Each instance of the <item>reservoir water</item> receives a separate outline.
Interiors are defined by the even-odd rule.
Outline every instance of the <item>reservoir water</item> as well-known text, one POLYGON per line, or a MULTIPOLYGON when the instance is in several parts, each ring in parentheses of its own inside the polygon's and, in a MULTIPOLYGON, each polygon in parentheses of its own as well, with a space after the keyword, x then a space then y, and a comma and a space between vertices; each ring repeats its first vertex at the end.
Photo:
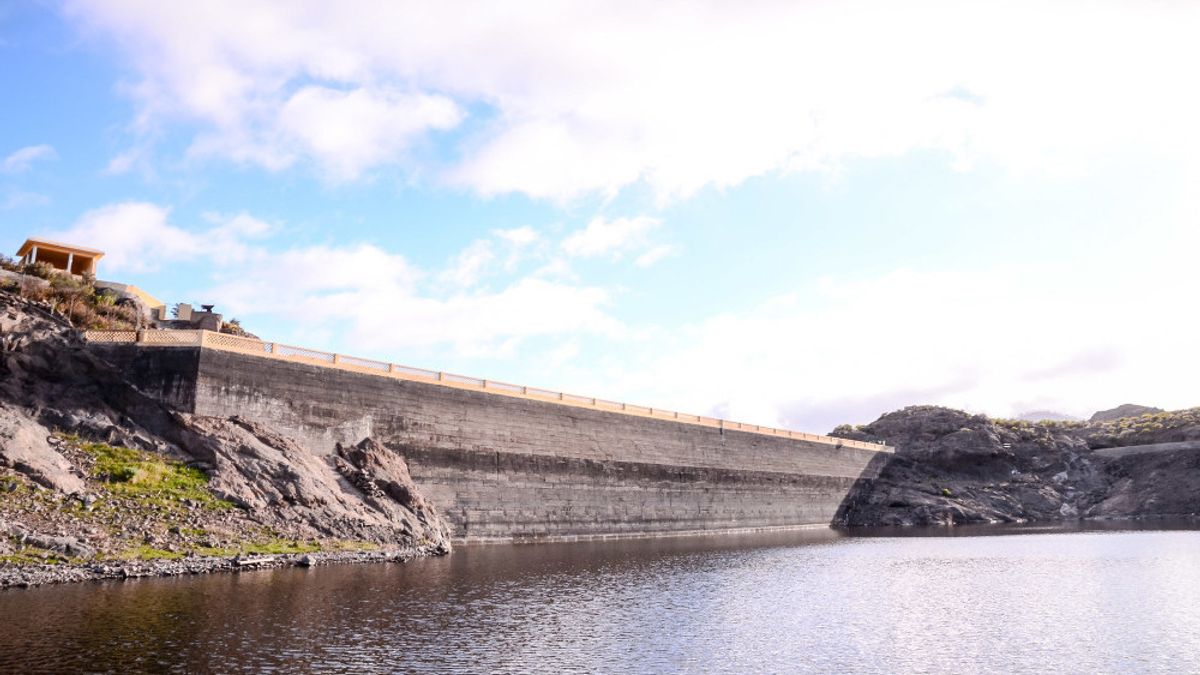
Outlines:
POLYGON ((337 566, 0 591, 0 670, 7 672, 65 671, 160 672, 658 672, 1079 673, 1200 672, 1200 532, 1188 530, 1086 531, 956 530, 954 536, 845 536, 832 531, 568 544, 459 547, 452 556, 400 565, 337 566))

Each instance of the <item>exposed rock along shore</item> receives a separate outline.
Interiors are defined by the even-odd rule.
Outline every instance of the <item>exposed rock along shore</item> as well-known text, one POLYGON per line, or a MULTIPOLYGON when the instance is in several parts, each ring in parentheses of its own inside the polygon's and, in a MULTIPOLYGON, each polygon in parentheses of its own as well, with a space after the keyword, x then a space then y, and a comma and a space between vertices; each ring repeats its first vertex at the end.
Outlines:
POLYGON ((367 563, 405 563, 431 553, 417 546, 385 551, 355 551, 275 555, 199 556, 174 559, 140 560, 113 560, 88 563, 13 565, 0 566, 0 588, 19 588, 58 583, 160 577, 220 572, 231 572, 292 567, 306 568, 332 564, 367 563))
POLYGON ((332 456, 318 456, 271 428, 237 418, 203 417, 177 413, 131 387, 117 370, 88 352, 71 326, 46 306, 0 290, 0 587, 58 581, 170 574, 320 562, 398 560, 449 552, 449 528, 412 481, 402 454, 369 438, 353 447, 339 447, 332 456))
POLYGON ((863 440, 884 441, 896 448, 896 453, 886 459, 877 479, 861 481, 839 512, 838 524, 847 526, 944 525, 975 523, 1047 522, 1092 519, 1195 518, 1200 512, 1200 408, 1170 412, 1142 406, 1125 406, 1098 414, 1086 422, 998 420, 941 407, 915 406, 884 415, 873 423, 858 427, 839 427, 833 435, 863 440), (1125 411, 1137 414, 1131 417, 1116 416, 1125 411))
MULTIPOLYGON (((238 417, 208 417, 178 413, 130 385, 119 371, 87 350, 67 321, 46 305, 0 289, 0 587, 347 562, 402 561, 449 552, 449 527, 412 481, 401 449, 368 438, 322 457, 272 428, 238 417)), ((998 420, 939 407, 917 406, 890 413, 867 426, 838 428, 832 435, 893 445, 896 454, 881 454, 878 479, 861 479, 838 511, 836 526, 934 525, 1193 516, 1200 512, 1200 409, 1170 412, 1128 404, 1081 421, 998 420)))

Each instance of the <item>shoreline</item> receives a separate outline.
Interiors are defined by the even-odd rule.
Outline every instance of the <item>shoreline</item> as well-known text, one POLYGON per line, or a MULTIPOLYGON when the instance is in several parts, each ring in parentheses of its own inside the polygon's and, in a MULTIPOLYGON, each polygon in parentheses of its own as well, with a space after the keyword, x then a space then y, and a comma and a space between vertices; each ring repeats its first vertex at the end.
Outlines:
POLYGON ((0 567, 0 591, 80 582, 154 578, 273 569, 344 564, 407 563, 417 559, 439 555, 433 548, 415 546, 381 551, 340 551, 267 555, 241 555, 233 557, 197 557, 153 560, 103 561, 88 563, 32 564, 0 567))
MULTIPOLYGON (((9 565, 0 567, 0 591, 82 582, 156 578, 301 567, 305 568, 329 565, 408 563, 420 558, 450 555, 429 546, 410 546, 378 551, 339 551, 262 555, 240 555, 232 557, 203 556, 154 560, 115 560, 80 563, 9 565)), ((908 537, 919 536, 940 537, 1035 534, 1050 532, 1092 532, 1138 530, 1157 521, 1166 530, 1200 531, 1200 515, 1147 515, 1013 523, 976 523, 953 525, 863 526, 811 526, 776 528, 767 531, 809 530, 822 527, 850 536, 871 537, 908 537)), ((529 540, 511 541, 459 542, 459 545, 488 547, 505 545, 522 547, 546 543, 594 543, 616 539, 588 539, 572 541, 529 540)), ((748 533, 743 531, 718 531, 709 533, 689 532, 687 536, 703 537, 717 535, 748 533)), ((633 537, 619 537, 623 542, 633 537)))

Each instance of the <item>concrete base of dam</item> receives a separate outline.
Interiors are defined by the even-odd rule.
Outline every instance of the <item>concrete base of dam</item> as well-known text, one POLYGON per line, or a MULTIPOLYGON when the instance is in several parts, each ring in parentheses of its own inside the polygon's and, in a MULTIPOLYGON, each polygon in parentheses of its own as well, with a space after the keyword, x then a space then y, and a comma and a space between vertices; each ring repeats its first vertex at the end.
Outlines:
POLYGON ((134 385, 181 411, 201 415, 241 417, 266 424, 295 439, 318 455, 332 455, 338 443, 356 444, 368 436, 402 453, 415 483, 454 527, 454 539, 467 542, 578 540, 827 526, 859 479, 876 477, 886 452, 600 411, 199 347, 149 347, 126 344, 95 344, 88 347, 123 370, 134 385))

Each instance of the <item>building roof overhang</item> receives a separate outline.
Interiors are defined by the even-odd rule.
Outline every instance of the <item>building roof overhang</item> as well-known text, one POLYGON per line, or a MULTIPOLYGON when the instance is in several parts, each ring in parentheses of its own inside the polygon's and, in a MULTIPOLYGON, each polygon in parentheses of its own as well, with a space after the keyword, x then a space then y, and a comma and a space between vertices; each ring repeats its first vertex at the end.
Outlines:
POLYGON ((104 252, 99 250, 40 238, 28 238, 16 253, 17 257, 23 257, 34 247, 41 249, 51 250, 63 253, 72 253, 78 256, 91 258, 97 260, 104 256, 104 252))

